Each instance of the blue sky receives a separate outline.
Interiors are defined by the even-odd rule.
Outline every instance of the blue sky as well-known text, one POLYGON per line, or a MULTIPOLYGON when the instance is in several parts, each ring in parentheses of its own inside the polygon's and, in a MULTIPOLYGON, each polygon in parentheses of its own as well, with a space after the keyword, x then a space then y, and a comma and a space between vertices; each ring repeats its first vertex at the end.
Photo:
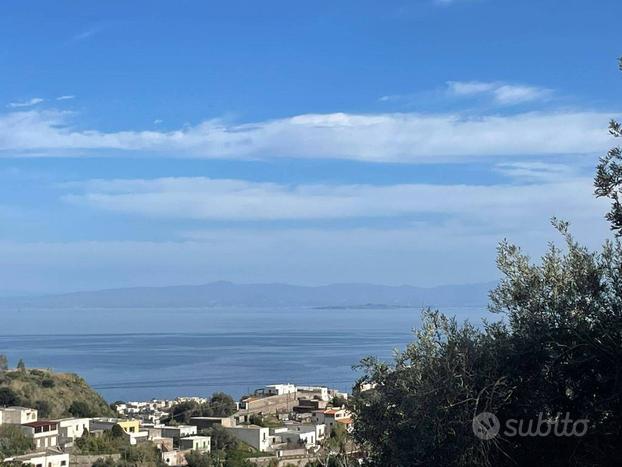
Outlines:
POLYGON ((620 115, 617 27, 622 7, 619 2, 557 1, 445 0, 359 1, 334 2, 236 1, 5 2, 0 21, 0 237, 0 294, 38 293, 125 286, 200 283, 215 280, 316 284, 344 282, 429 285, 494 280, 496 244, 506 236, 537 256, 555 235, 547 222, 553 215, 571 220, 579 239, 595 247, 609 234, 601 217, 608 206, 590 195, 594 162, 612 143, 605 128, 609 119, 620 115))

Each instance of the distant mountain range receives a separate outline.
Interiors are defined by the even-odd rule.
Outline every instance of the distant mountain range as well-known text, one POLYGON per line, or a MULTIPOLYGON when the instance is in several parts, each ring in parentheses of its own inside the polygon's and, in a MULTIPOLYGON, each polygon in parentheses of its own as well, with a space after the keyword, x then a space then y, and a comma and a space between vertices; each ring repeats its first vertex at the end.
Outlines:
POLYGON ((237 284, 223 281, 199 285, 125 288, 80 292, 24 298, 0 298, 0 309, 23 308, 120 308, 143 307, 154 308, 240 306, 249 307, 294 306, 352 308, 387 308, 431 306, 435 307, 484 306, 488 303, 488 293, 497 283, 492 282, 463 285, 447 285, 427 288, 404 285, 400 286, 391 286, 355 283, 336 284, 321 286, 301 286, 275 283, 263 284, 237 284))

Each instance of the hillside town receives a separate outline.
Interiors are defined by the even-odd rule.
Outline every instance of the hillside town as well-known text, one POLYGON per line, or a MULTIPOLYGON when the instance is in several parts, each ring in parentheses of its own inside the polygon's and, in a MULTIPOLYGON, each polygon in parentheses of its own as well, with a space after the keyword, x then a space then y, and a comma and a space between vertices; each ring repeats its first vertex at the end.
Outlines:
POLYGON ((290 466, 323 465, 322 461, 344 450, 351 456, 356 456, 356 450, 348 437, 353 425, 351 414, 346 407, 349 394, 323 386, 298 386, 290 383, 267 385, 233 403, 233 413, 219 416, 197 416, 194 408, 210 403, 210 398, 194 397, 179 397, 173 400, 159 400, 116 402, 112 406, 117 413, 117 417, 78 417, 55 419, 41 419, 36 408, 16 406, 0 407, 0 427, 12 425, 33 442, 31 452, 6 458, 0 460, 10 465, 28 464, 37 467, 85 467, 93 465, 112 465, 123 456, 121 452, 93 453, 80 448, 90 440, 118 437, 128 446, 152 445, 157 449, 158 464, 172 466, 192 466, 192 456, 207 455, 221 448, 214 436, 234 440, 244 448, 246 465, 271 466, 290 466))

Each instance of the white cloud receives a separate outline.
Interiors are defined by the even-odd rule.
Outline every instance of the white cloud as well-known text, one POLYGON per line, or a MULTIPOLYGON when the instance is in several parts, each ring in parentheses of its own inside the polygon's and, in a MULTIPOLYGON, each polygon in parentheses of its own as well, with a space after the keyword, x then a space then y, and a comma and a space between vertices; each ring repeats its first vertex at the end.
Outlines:
MULTIPOLYGON (((164 219, 232 220, 240 221, 259 220, 313 220, 350 218, 420 216, 440 215, 470 223, 482 222, 488 228, 498 222, 506 228, 523 226, 528 219, 547 219, 554 215, 569 214, 580 217, 585 213, 604 212, 603 203, 592 196, 592 179, 585 177, 552 177, 538 179, 541 183, 498 185, 453 185, 407 184, 383 186, 365 185, 291 185, 233 180, 218 180, 201 177, 111 180, 95 180, 65 185, 72 193, 64 195, 65 201, 108 211, 164 219)), ((534 167, 529 167, 526 179, 535 171, 534 167)), ((514 172, 516 178, 522 174, 514 172)))
POLYGON ((61 95, 63 96, 59 96, 55 99, 58 101, 69 100, 71 100, 75 98, 75 95, 61 95))
POLYGON ((104 29, 102 25, 99 25, 92 27, 74 35, 71 39, 72 41, 77 42, 85 40, 99 33, 104 29))
POLYGON ((561 181, 578 178, 579 167, 556 163, 548 163, 536 161, 530 161, 528 162, 513 162, 498 164, 495 167, 497 171, 507 176, 521 181, 538 182, 552 182, 561 181))
POLYGON ((448 90, 451 94, 459 96, 465 96, 484 93, 493 91, 497 85, 493 83, 480 82, 474 81, 465 82, 459 81, 448 81, 447 84, 448 90))
POLYGON ((478 117, 444 114, 387 113, 383 114, 304 114, 291 117, 243 124, 230 123, 220 120, 211 120, 172 131, 133 131, 103 132, 95 130, 81 130, 72 126, 72 112, 30 110, 0 115, 0 152, 4 157, 58 155, 118 154, 125 152, 146 153, 150 156, 247 159, 284 157, 345 159, 373 162, 393 162, 410 163, 455 161, 467 157, 573 154, 593 154, 606 150, 612 142, 606 130, 611 113, 591 112, 536 112, 478 117))
POLYGON ((44 100, 43 98, 36 97, 25 101, 13 102, 7 104, 7 107, 12 108, 16 108, 29 107, 34 106, 45 101, 44 100))
POLYGON ((469 0, 434 0, 434 4, 435 3, 438 5, 444 6, 448 6, 459 2, 464 2, 469 0))
POLYGON ((534 86, 515 84, 509 84, 498 82, 488 82, 470 81, 466 82, 458 81, 449 81, 447 84, 447 90, 451 95, 460 96, 471 96, 485 94, 490 95, 496 103, 503 105, 510 105, 535 101, 540 101, 548 99, 552 94, 552 90, 534 86))
POLYGON ((120 241, 22 242, 0 241, 1 281, 5 289, 17 290, 27 284, 33 291, 79 289, 141 285, 169 285, 227 279, 242 282, 275 281, 302 283, 321 283, 354 281, 427 285, 489 280, 495 277, 495 246, 505 236, 525 247, 527 252, 538 256, 550 240, 560 240, 547 221, 554 215, 571 221, 580 241, 595 247, 609 233, 603 218, 607 203, 592 196, 591 178, 579 176, 562 165, 533 162, 499 165, 512 180, 502 185, 444 185, 410 184, 383 186, 361 185, 328 185, 259 183, 239 180, 214 180, 201 177, 113 180, 95 180, 65 184, 58 187, 70 202, 91 214, 109 213, 100 222, 119 222, 115 214, 134 217, 132 224, 143 218, 149 227, 136 236, 144 240, 120 241), (152 230, 156 239, 172 228, 176 232, 162 241, 149 241, 152 230))

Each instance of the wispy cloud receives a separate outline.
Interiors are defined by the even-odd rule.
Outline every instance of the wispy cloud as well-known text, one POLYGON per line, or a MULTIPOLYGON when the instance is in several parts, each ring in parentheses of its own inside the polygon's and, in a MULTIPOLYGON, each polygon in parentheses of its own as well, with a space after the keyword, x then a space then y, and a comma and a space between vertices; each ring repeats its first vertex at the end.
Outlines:
POLYGON ((106 150, 106 154, 141 153, 162 157, 218 158, 224 159, 283 158, 345 159, 372 162, 391 162, 410 163, 459 161, 467 157, 544 155, 565 154, 593 154, 605 150, 611 142, 606 129, 611 113, 583 112, 535 112, 477 117, 454 114, 427 114, 405 113, 381 114, 304 114, 286 118, 239 124, 214 119, 171 131, 134 131, 105 132, 94 130, 79 130, 72 126, 73 114, 69 112, 31 110, 0 115, 0 154, 5 157, 64 154, 88 155, 106 150))
POLYGON ((508 84, 500 82, 458 81, 447 81, 447 90, 450 95, 457 96, 465 96, 490 95, 496 103, 503 105, 510 105, 549 99, 552 94, 552 90, 545 88, 533 86, 517 84, 508 84))
POLYGON ((472 2, 476 0, 433 0, 435 4, 442 6, 447 6, 452 5, 457 3, 472 2))
POLYGON ((58 101, 71 100, 75 98, 75 95, 64 95, 56 97, 57 102, 58 101))
POLYGON ((34 97, 25 101, 12 102, 8 104, 7 105, 8 108, 18 108, 29 107, 34 106, 45 101, 43 98, 38 97, 34 97))
POLYGON ((518 161, 499 164, 496 165, 495 170, 508 177, 525 182, 548 182, 548 183, 579 178, 580 171, 578 167, 559 163, 549 163, 537 161, 532 161, 524 162, 518 161))
POLYGON ((92 37, 95 35, 100 33, 104 28, 102 25, 98 25, 89 28, 76 34, 70 39, 75 42, 83 41, 92 37))
MULTIPOLYGON (((70 192, 63 197, 65 201, 109 211, 164 219, 243 220, 296 220, 399 217, 417 215, 445 215, 471 222, 481 222, 489 228, 496 218, 508 223, 524 223, 528 219, 549 218, 561 206, 571 206, 575 213, 596 212, 599 202, 591 196, 592 186, 591 177, 558 176, 541 177, 536 184, 469 185, 401 184, 384 186, 362 185, 279 184, 199 177, 144 179, 94 180, 64 186, 70 192)), ((514 172, 513 176, 525 179, 537 170, 551 171, 549 167, 524 165, 509 168, 527 171, 521 174, 514 172)))

